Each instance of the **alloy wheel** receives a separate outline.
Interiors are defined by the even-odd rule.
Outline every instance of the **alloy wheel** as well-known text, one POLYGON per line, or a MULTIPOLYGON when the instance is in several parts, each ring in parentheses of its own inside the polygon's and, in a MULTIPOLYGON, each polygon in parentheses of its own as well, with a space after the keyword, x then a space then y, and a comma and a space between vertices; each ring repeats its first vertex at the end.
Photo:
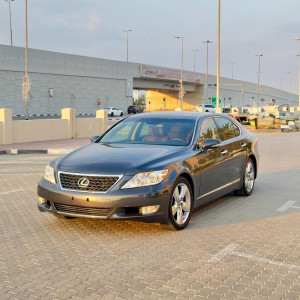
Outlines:
POLYGON ((254 184, 254 177, 255 177, 253 164, 252 161, 248 161, 245 170, 244 183, 246 191, 249 193, 252 191, 254 184))
POLYGON ((172 197, 171 211, 173 220, 174 220, 177 225, 183 225, 187 220, 190 214, 191 210, 191 196, 190 191, 188 187, 185 183, 179 183, 174 190, 172 197))

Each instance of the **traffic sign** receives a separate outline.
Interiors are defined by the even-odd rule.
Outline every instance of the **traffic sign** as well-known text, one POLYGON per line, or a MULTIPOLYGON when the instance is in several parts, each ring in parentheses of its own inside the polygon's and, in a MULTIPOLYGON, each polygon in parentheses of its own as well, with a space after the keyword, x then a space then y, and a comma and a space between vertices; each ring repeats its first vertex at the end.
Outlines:
MULTIPOLYGON (((211 100, 212 105, 215 106, 216 106, 216 97, 212 97, 211 100)), ((219 99, 219 103, 220 105, 222 101, 220 97, 219 99)))

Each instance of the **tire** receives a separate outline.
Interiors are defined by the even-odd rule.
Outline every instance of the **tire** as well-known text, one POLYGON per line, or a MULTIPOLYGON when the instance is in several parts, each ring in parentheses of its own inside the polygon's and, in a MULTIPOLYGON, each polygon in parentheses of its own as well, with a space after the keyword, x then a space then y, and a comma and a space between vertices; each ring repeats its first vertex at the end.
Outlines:
POLYGON ((121 111, 120 116, 123 116, 123 112, 122 113, 121 111))
POLYGON ((205 112, 209 112, 209 110, 205 110, 205 112))
POLYGON ((176 181, 172 189, 170 198, 169 202, 168 213, 168 222, 161 224, 163 229, 172 230, 181 230, 185 228, 188 224, 190 220, 192 212, 193 206, 193 193, 190 185, 188 181, 183 177, 179 177, 176 181))
POLYGON ((243 185, 241 189, 235 191, 235 194, 242 196, 250 196, 254 188, 255 178, 255 167, 253 162, 251 158, 248 158, 248 159, 245 166, 243 176, 243 185))
POLYGON ((134 111, 134 115, 135 114, 138 112, 134 111))
POLYGON ((110 115, 112 118, 114 115, 113 111, 110 115))

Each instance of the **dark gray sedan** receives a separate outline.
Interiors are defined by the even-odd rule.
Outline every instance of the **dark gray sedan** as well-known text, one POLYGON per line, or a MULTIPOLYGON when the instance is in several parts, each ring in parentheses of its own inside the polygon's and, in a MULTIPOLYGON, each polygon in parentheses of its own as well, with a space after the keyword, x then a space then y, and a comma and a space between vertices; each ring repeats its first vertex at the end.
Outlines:
POLYGON ((185 228, 189 222, 193 209, 209 201, 234 191, 239 195, 248 196, 252 193, 257 172, 258 161, 257 138, 233 119, 223 114, 202 114, 191 112, 162 112, 137 115, 124 119, 111 128, 101 136, 93 137, 92 143, 65 156, 54 160, 46 167, 44 176, 38 184, 38 207, 40 211, 52 213, 57 216, 68 217, 83 217, 103 219, 113 219, 138 220, 146 222, 159 222, 165 227, 178 230, 185 228))

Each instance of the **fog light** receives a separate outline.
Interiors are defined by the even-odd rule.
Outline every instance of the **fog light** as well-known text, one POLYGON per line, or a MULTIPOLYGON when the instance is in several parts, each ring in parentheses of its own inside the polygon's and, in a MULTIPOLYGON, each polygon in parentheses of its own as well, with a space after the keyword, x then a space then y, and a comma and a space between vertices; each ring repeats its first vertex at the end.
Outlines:
POLYGON ((144 215, 149 214, 155 213, 158 209, 159 209, 160 205, 153 205, 155 206, 150 206, 140 207, 139 209, 139 213, 144 215))
POLYGON ((46 203, 46 199, 42 198, 43 197, 38 197, 38 202, 41 204, 45 204, 46 203))

